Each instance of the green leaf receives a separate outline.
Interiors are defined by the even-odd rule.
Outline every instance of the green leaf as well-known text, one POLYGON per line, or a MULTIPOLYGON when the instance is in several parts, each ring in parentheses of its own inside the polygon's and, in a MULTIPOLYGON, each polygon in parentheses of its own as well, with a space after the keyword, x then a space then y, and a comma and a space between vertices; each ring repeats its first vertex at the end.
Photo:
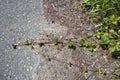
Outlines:
POLYGON ((110 23, 117 25, 117 21, 113 21, 110 23))
POLYGON ((116 49, 116 47, 109 47, 109 50, 111 53, 115 51, 116 49))
POLYGON ((12 48, 15 49, 17 49, 17 44, 16 46, 13 42, 12 44, 12 48))
POLYGON ((115 33, 114 29, 109 29, 109 32, 113 34, 114 33, 115 33))
POLYGON ((120 35, 120 30, 118 30, 118 35, 120 35))
POLYGON ((93 47, 94 46, 94 42, 85 42, 86 47, 93 47))
POLYGON ((53 40, 52 38, 52 42, 55 46, 56 45, 59 43, 59 39, 58 38, 54 38, 53 40))
POLYGON ((117 77, 118 76, 114 74, 112 75, 110 80, 118 80, 117 77))
POLYGON ((120 51, 120 41, 118 42, 117 42, 116 46, 116 50, 119 51, 120 51))
POLYGON ((70 48, 73 46, 72 42, 68 41, 67 43, 66 41, 66 45, 69 49, 70 48))
POLYGON ((42 47, 44 44, 45 43, 39 42, 36 43, 40 46, 38 47, 42 47))
POLYGON ((87 47, 88 51, 93 52, 94 50, 94 48, 92 47, 88 47, 88 49, 87 47))
POLYGON ((111 40, 109 44, 111 46, 115 46, 116 45, 116 41, 115 40, 111 40))
POLYGON ((30 45, 29 41, 27 39, 24 43, 24 45, 30 45))
POLYGON ((101 32, 95 32, 94 35, 98 40, 101 36, 101 32))
POLYGON ((77 45, 80 46, 78 47, 84 46, 85 42, 82 37, 81 39, 80 37, 80 39, 77 45))
POLYGON ((104 45, 105 44, 109 44, 110 40, 108 37, 108 34, 104 34, 103 36, 102 34, 100 41, 99 39, 99 44, 104 45))
POLYGON ((110 20, 115 20, 115 15, 111 15, 110 18, 110 20))

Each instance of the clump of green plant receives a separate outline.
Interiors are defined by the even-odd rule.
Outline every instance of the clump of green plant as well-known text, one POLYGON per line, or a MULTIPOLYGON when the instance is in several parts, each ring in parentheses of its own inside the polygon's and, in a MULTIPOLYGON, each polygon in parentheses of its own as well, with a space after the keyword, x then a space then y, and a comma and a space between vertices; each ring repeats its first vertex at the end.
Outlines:
POLYGON ((45 58, 47 61, 51 61, 51 58, 47 55, 45 55, 45 58))
POLYGON ((98 43, 100 44, 103 49, 105 49, 109 50, 110 53, 113 53, 118 52, 116 53, 117 55, 119 51, 120 54, 120 4, 119 6, 120 2, 120 1, 116 0, 83 0, 82 3, 83 10, 89 12, 90 16, 92 17, 92 21, 95 23, 96 23, 94 36, 98 39, 98 43))
POLYGON ((59 39, 57 38, 53 38, 52 41, 53 44, 56 45, 59 43, 59 39))
POLYGON ((88 72, 87 66, 84 66, 83 68, 83 72, 86 73, 88 72))
POLYGON ((12 48, 15 49, 17 49, 17 44, 16 46, 13 42, 12 44, 12 48))
POLYGON ((95 46, 94 42, 90 42, 86 41, 82 38, 80 38, 77 44, 79 47, 86 47, 88 50, 89 51, 93 52, 95 47, 95 46))
POLYGON ((42 47, 44 44, 45 43, 39 42, 36 43, 40 46, 38 47, 42 47))
POLYGON ((93 71, 95 72, 99 72, 99 69, 96 67, 95 66, 93 71))
POLYGON ((88 51, 89 51, 93 52, 95 47, 95 46, 94 42, 85 42, 85 46, 87 47, 88 51))
POLYGON ((70 60, 67 60, 67 64, 71 67, 73 65, 70 60))
POLYGON ((24 45, 30 45, 29 40, 26 40, 24 43, 24 45))
POLYGON ((83 38, 80 38, 77 44, 79 47, 83 47, 85 44, 85 42, 83 38))
POLYGON ((72 48, 73 47, 73 43, 71 41, 67 41, 66 44, 66 45, 68 48, 72 48))
POLYGON ((112 76, 111 74, 110 80, 118 80, 119 78, 119 74, 113 74, 112 76))
POLYGON ((106 71, 101 69, 99 69, 99 74, 101 74, 106 75, 106 71))

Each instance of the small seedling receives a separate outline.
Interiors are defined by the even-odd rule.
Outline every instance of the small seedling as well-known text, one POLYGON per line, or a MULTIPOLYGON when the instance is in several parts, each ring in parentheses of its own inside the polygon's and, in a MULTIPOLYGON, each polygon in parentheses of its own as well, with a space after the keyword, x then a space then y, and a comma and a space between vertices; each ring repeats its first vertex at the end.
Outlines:
POLYGON ((106 71, 104 70, 99 69, 99 74, 101 74, 106 75, 106 71))
POLYGON ((58 38, 54 38, 53 40, 52 38, 52 42, 55 46, 56 45, 59 43, 59 39, 58 38))
POLYGON ((13 42, 12 44, 12 48, 15 49, 17 49, 17 44, 16 46, 13 42))
POLYGON ((46 54, 45 58, 47 61, 51 61, 50 57, 47 55, 46 54))
POLYGON ((94 48, 92 47, 88 47, 88 49, 87 47, 88 51, 93 52, 94 50, 94 48))
POLYGON ((81 39, 80 37, 80 39, 77 45, 80 47, 84 46, 85 42, 82 37, 81 39))
POLYGON ((67 60, 67 63, 71 68, 72 64, 70 60, 67 60))
POLYGON ((66 41, 66 45, 68 48, 72 48, 73 46, 72 42, 68 41, 67 43, 66 41))
POLYGON ((24 45, 30 45, 29 41, 27 39, 24 43, 24 45))
POLYGON ((106 33, 100 37, 102 38, 100 40, 99 38, 99 43, 100 45, 104 45, 109 44, 110 40, 108 36, 108 33, 106 33))
POLYGON ((83 72, 87 73, 88 71, 86 66, 83 67, 83 72))
POLYGON ((90 33, 86 33, 86 37, 89 38, 91 37, 91 34, 90 33))
POLYGON ((95 48, 94 42, 85 42, 85 44, 88 50, 89 51, 93 52, 94 50, 94 46, 95 48))
POLYGON ((95 67, 94 70, 94 72, 99 72, 99 69, 95 67))
POLYGON ((41 48, 44 44, 42 42, 37 42, 37 43, 41 48))
POLYGON ((111 76, 110 80, 118 80, 118 75, 114 74, 112 75, 111 76))
POLYGON ((33 45, 31 45, 30 48, 33 49, 34 49, 33 45))

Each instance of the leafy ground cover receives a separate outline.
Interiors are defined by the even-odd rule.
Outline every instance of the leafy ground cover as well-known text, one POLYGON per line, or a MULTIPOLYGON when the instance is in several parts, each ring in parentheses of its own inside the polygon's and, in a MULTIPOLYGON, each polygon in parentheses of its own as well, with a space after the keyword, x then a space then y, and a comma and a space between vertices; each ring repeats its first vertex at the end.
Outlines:
POLYGON ((91 17, 92 17, 91 20, 95 23, 96 23, 94 36, 98 39, 98 42, 103 49, 105 49, 109 50, 110 53, 112 53, 112 57, 118 59, 120 58, 120 4, 119 6, 120 2, 119 0, 83 0, 82 3, 83 10, 88 12, 91 17))

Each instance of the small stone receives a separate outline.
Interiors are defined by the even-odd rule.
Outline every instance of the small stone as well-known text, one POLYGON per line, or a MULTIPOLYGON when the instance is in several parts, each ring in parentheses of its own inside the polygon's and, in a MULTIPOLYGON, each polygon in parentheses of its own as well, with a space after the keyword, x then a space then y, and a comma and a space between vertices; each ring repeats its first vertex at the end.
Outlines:
POLYGON ((28 67, 27 70, 28 71, 29 71, 28 67))
POLYGON ((62 37, 64 36, 60 36, 60 39, 64 38, 62 37))

